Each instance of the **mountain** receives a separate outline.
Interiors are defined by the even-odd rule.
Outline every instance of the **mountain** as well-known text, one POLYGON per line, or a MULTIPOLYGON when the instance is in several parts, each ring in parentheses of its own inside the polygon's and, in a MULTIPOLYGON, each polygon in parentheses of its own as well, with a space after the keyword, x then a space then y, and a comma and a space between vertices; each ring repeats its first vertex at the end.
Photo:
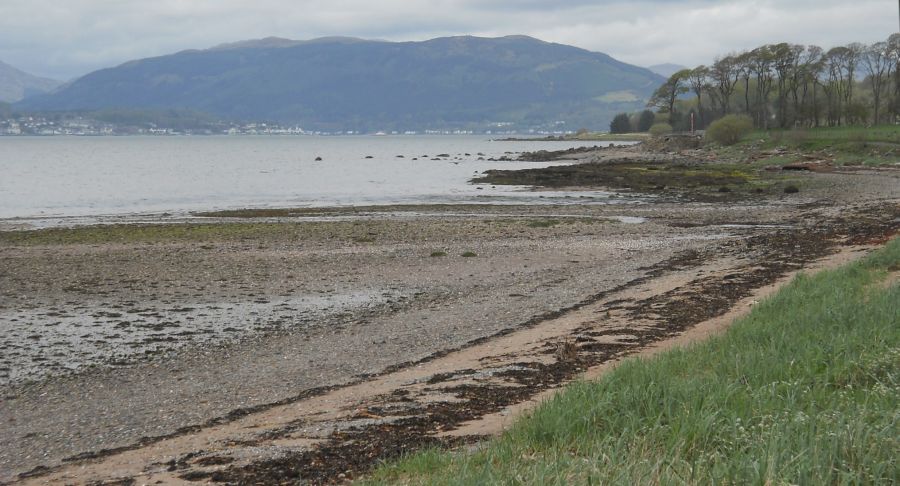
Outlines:
POLYGON ((663 63, 650 66, 647 69, 657 74, 667 78, 673 74, 681 70, 686 69, 686 67, 678 64, 668 63, 663 63))
POLYGON ((48 95, 28 99, 17 107, 30 110, 165 109, 190 109, 230 119, 298 124, 306 129, 331 130, 393 130, 504 126, 515 128, 549 126, 577 129, 582 126, 604 128, 616 112, 638 110, 663 79, 646 69, 619 62, 608 55, 522 36, 483 38, 465 36, 442 38, 421 42, 386 42, 337 37, 301 41, 273 38, 241 42, 129 62, 114 68, 93 72, 48 95))
POLYGON ((42 93, 46 93, 56 88, 63 83, 55 80, 37 77, 22 71, 0 61, 0 102, 5 102, 10 103, 19 101, 29 96, 42 93))

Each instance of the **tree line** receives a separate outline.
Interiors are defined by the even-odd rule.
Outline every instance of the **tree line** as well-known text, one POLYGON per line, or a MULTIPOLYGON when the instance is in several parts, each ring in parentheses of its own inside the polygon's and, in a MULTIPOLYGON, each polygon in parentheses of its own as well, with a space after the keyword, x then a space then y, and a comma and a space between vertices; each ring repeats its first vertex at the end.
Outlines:
POLYGON ((819 46, 782 43, 764 45, 751 50, 718 58, 709 66, 704 65, 676 72, 655 91, 647 105, 668 116, 668 122, 677 129, 689 128, 689 113, 694 112, 697 128, 703 128, 716 119, 729 114, 744 114, 750 116, 757 129, 894 123, 900 119, 900 33, 895 33, 885 41, 871 44, 854 43, 825 50, 819 46), (682 99, 688 92, 693 96, 682 99))

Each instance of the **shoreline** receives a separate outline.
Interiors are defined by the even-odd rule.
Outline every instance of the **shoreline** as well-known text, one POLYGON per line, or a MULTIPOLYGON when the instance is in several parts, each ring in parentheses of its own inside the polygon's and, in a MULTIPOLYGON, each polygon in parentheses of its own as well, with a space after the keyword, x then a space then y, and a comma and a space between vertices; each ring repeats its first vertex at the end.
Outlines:
MULTIPOLYGON (((168 207, 158 205, 134 210, 80 211, 74 214, 35 214, 0 217, 0 232, 53 227, 70 227, 103 224, 121 224, 170 222, 175 223, 201 221, 194 218, 195 214, 249 209, 254 210, 279 209, 285 207, 294 208, 298 211, 329 212, 358 212, 366 210, 378 213, 393 209, 403 211, 411 207, 426 206, 540 205, 557 204, 563 206, 575 203, 583 204, 587 201, 598 204, 624 201, 611 192, 593 189, 557 191, 556 195, 543 190, 541 195, 533 187, 483 184, 473 184, 469 175, 464 187, 473 189, 466 194, 455 194, 459 188, 453 187, 438 195, 419 194, 411 198, 394 196, 377 200, 356 199, 347 204, 334 202, 328 203, 291 203, 286 200, 280 203, 262 202, 255 204, 238 203, 221 206, 213 205, 198 205, 194 207, 168 207)), ((614 156, 635 156, 634 146, 579 147, 553 151, 540 150, 532 152, 509 152, 489 158, 485 162, 520 163, 526 166, 552 164, 556 166, 581 163, 587 160, 601 160, 614 156)), ((446 156, 444 162, 453 163, 462 159, 441 153, 446 156)), ((477 162, 473 158, 484 154, 461 154, 457 156, 471 156, 469 162, 477 162)))
MULTIPOLYGON (((607 313, 637 316, 672 299, 709 294, 758 267, 765 270, 750 286, 776 278, 842 245, 873 244, 897 230, 900 211, 896 171, 863 170, 853 174, 805 173, 803 191, 797 195, 766 194, 751 200, 724 195, 714 203, 659 199, 646 204, 418 207, 411 216, 359 219, 358 207, 324 211, 333 217, 350 216, 349 220, 309 221, 308 214, 265 217, 220 218, 206 225, 163 224, 146 229, 130 226, 25 232, 14 242, 7 231, 0 233, 4 288, 26 288, 27 296, 0 294, 4 314, 26 310, 100 317, 99 339, 115 349, 131 328, 145 326, 158 339, 197 329, 201 320, 232 322, 254 303, 280 309, 259 328, 233 326, 244 339, 231 344, 184 334, 181 349, 163 339, 158 355, 116 366, 97 362, 94 370, 4 389, 0 417, 11 426, 0 442, 0 481, 14 480, 17 474, 45 466, 66 475, 59 465, 71 461, 77 469, 103 449, 150 448, 159 441, 148 438, 198 432, 261 412, 294 397, 356 382, 362 386, 385 373, 412 370, 454 350, 464 352, 538 326, 552 317, 565 318, 597 303, 607 313), (355 293, 373 296, 350 306, 312 313, 298 320, 305 308, 299 303, 278 307, 289 299, 355 293), (619 303, 590 299, 642 285, 658 287, 619 303), (210 313, 225 302, 233 306, 222 318, 210 313), (637 225, 614 220, 621 217, 644 218, 637 225), (136 307, 143 322, 124 317, 136 307), (692 283, 715 286, 699 293, 692 283), (794 244, 809 250, 795 255, 794 244), (124 319, 129 325, 112 331, 124 319)), ((476 400, 480 414, 542 390, 533 379, 556 365, 561 383, 586 364, 554 365, 561 336, 543 342, 535 365, 518 358, 485 375, 466 373, 433 382, 445 391, 426 400, 448 408, 462 397, 476 400), (505 379, 516 385, 515 392, 498 392, 505 379)), ((322 451, 316 445, 340 437, 341 427, 331 424, 333 434, 311 439, 295 428, 275 438, 250 434, 271 460, 322 451), (296 440, 290 448, 280 441, 289 436, 296 440)), ((231 466, 196 463, 182 457, 173 457, 176 473, 225 471, 262 474, 266 460, 247 461, 240 448, 231 449, 231 466)), ((632 342, 592 335, 580 334, 587 362, 607 360, 620 351, 645 347, 653 333, 632 342)), ((457 427, 464 413, 397 431, 414 431, 427 442, 436 436, 432 426, 457 427)), ((352 420, 384 424, 385 412, 372 409, 350 414, 352 420)), ((625 335, 654 323, 636 324, 627 317, 614 335, 625 335)), ((429 417, 438 409, 410 407, 402 418, 429 417)), ((507 351, 520 358, 535 345, 522 342, 507 351)), ((724 301, 710 308, 718 312, 730 307, 724 301)), ((56 348, 51 345, 43 358, 52 358, 56 348)))

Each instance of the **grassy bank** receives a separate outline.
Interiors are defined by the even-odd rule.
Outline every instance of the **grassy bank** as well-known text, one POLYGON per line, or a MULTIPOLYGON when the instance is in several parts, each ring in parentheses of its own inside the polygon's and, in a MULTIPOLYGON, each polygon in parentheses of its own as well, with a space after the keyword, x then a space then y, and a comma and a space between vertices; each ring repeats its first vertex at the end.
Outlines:
POLYGON ((742 142, 734 146, 717 149, 718 154, 725 158, 741 158, 753 153, 768 151, 779 151, 784 153, 772 154, 768 160, 764 158, 758 162, 778 164, 807 161, 811 158, 828 161, 838 166, 849 165, 866 165, 870 166, 891 165, 900 163, 900 125, 882 125, 874 127, 837 127, 805 128, 785 130, 756 131, 746 136, 742 142))
POLYGON ((577 382, 522 420, 505 434, 474 453, 429 451, 380 468, 369 483, 447 484, 896 484, 900 477, 897 452, 900 446, 900 284, 884 285, 891 272, 900 271, 900 242, 899 238, 865 260, 834 271, 799 277, 774 297, 763 302, 724 335, 686 349, 671 351, 651 360, 629 360, 598 382, 577 382))

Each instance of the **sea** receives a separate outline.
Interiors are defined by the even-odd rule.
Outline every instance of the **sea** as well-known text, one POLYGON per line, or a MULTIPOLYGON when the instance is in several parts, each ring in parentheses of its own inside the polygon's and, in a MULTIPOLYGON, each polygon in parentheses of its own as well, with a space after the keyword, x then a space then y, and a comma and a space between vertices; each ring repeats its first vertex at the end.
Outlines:
POLYGON ((607 203, 615 196, 601 191, 573 192, 534 191, 527 187, 472 184, 471 179, 490 169, 519 169, 561 164, 487 160, 514 157, 523 151, 560 150, 588 145, 607 145, 599 142, 532 141, 495 141, 486 136, 418 136, 244 136, 0 137, 0 222, 27 222, 30 227, 50 226, 64 222, 90 222, 95 218, 123 215, 176 214, 225 209, 279 207, 318 207, 409 204, 532 204, 607 203))

